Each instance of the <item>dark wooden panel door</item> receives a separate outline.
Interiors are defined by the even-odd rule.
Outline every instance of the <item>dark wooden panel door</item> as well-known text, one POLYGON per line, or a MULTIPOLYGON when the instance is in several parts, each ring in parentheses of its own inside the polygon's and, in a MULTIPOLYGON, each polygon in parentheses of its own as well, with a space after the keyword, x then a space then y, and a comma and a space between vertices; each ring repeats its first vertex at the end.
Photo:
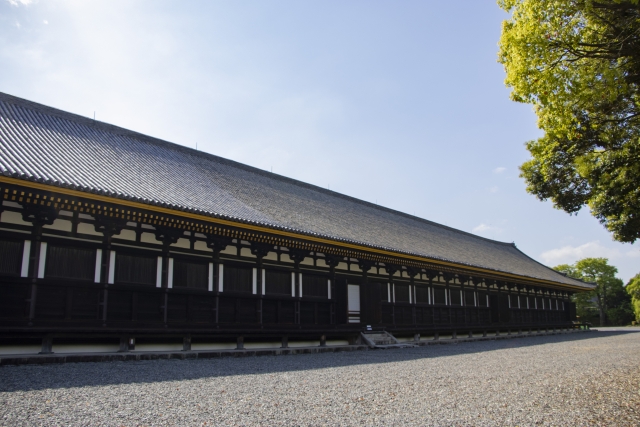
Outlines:
POLYGON ((362 310, 361 316, 363 320, 362 323, 369 325, 374 325, 382 323, 381 302, 381 285, 378 283, 367 283, 361 287, 361 294, 362 310))

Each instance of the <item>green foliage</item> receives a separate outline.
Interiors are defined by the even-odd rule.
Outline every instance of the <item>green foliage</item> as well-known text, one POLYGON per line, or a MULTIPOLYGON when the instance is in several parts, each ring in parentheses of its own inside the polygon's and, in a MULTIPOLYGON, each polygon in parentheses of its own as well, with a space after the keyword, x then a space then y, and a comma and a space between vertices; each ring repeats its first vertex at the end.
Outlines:
POLYGON ((626 291, 630 296, 632 300, 632 305, 635 316, 635 320, 640 323, 640 272, 630 280, 626 287, 626 291))
POLYGON ((538 125, 545 133, 542 138, 526 143, 533 158, 521 165, 521 175, 527 183, 527 191, 543 200, 550 199, 556 208, 574 214, 587 204, 592 214, 621 242, 634 242, 640 235, 640 0, 498 0, 500 6, 512 16, 504 22, 500 41, 499 62, 505 66, 507 86, 512 88, 511 97, 514 101, 533 104, 538 118, 538 125))
POLYGON ((630 296, 624 289, 622 280, 616 277, 618 271, 616 267, 609 265, 607 258, 584 258, 572 265, 564 264, 554 267, 555 270, 579 279, 597 284, 593 291, 576 294, 573 298, 576 303, 576 313, 582 321, 594 323, 598 321, 601 326, 607 325, 627 325, 633 320, 633 310, 630 296))

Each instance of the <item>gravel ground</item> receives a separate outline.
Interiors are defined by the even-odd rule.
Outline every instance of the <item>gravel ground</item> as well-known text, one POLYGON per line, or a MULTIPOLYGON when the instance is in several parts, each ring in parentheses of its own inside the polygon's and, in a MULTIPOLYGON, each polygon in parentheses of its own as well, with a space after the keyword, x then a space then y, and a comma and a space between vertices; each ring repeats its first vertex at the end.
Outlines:
POLYGON ((0 367, 0 425, 172 426, 251 425, 411 425, 474 426, 479 425, 640 426, 640 328, 575 334, 402 349, 252 358, 67 364, 61 365, 0 367))

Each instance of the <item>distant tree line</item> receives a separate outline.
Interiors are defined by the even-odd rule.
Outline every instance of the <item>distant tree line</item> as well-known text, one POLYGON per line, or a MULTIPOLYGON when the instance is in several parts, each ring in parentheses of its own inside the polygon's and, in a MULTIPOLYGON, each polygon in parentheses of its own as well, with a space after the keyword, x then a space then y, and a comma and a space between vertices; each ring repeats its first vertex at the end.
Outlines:
POLYGON ((623 281, 615 276, 618 272, 617 268, 609 264, 607 258, 584 258, 571 265, 567 264, 557 265, 554 269, 568 276, 596 284, 595 288, 589 292, 575 294, 574 299, 576 306, 576 313, 580 321, 602 326, 617 326, 628 325, 635 320, 640 322, 640 273, 631 279, 625 287, 623 281))

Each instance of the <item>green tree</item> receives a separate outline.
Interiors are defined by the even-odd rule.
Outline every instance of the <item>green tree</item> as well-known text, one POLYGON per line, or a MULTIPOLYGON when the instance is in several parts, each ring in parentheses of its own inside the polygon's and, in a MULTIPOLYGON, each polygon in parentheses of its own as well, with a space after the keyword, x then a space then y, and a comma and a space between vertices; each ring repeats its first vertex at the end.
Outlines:
POLYGON ((630 280, 626 287, 626 291, 630 296, 632 300, 632 305, 635 315, 635 320, 640 323, 640 272, 630 280))
POLYGON ((571 265, 563 264, 553 268, 558 271, 572 277, 596 284, 595 288, 590 292, 580 293, 575 296, 577 314, 585 321, 593 316, 593 310, 597 311, 601 327, 608 323, 625 324, 631 321, 630 316, 632 312, 630 298, 624 290, 622 280, 616 277, 618 271, 616 267, 609 265, 607 258, 584 258, 571 265))
POLYGON ((542 200, 550 199, 556 208, 575 214, 586 205, 590 211, 613 235, 615 240, 632 243, 640 236, 640 0, 498 0, 499 6, 512 15, 504 22, 500 41, 499 62, 505 66, 507 87, 512 88, 511 97, 514 101, 533 104, 544 136, 526 145, 533 158, 521 165, 521 175, 526 181, 527 191, 542 200))

